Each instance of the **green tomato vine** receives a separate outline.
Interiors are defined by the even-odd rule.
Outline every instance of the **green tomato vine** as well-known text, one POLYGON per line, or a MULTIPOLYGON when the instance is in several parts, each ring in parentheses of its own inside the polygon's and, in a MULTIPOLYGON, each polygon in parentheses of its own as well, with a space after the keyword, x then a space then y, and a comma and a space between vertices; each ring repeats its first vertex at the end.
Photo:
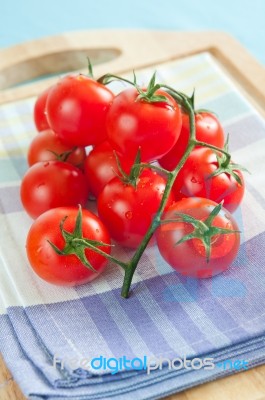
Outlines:
MULTIPOLYGON (((134 273, 145 250, 157 227, 162 223, 161 220, 170 192, 177 176, 195 146, 200 146, 207 147, 219 153, 222 153, 222 162, 228 166, 231 157, 226 148, 221 149, 212 145, 196 140, 195 124, 194 95, 189 97, 183 93, 176 90, 167 85, 155 83, 155 73, 152 77, 146 90, 144 91, 137 85, 135 74, 133 82, 115 75, 107 74, 98 79, 98 82, 106 85, 115 80, 123 81, 132 85, 138 90, 139 95, 136 101, 146 101, 151 103, 167 101, 167 97, 155 93, 160 89, 162 89, 172 96, 185 111, 189 115, 190 133, 189 142, 185 152, 179 163, 173 171, 169 171, 156 165, 148 164, 139 162, 139 154, 137 155, 135 163, 129 176, 123 176, 124 179, 136 180, 140 167, 149 167, 164 173, 167 175, 167 182, 159 208, 143 240, 136 250, 132 258, 128 262, 124 262, 100 250, 97 246, 104 246, 104 243, 96 243, 82 237, 81 222, 82 215, 80 207, 77 218, 75 231, 71 234, 65 231, 63 227, 64 220, 61 224, 61 231, 66 243, 64 249, 60 250, 50 243, 56 253, 61 255, 70 254, 76 254, 82 261, 86 267, 92 269, 86 258, 84 250, 88 248, 100 254, 121 267, 124 271, 124 276, 121 293, 121 297, 128 298, 134 273)), ((204 240, 206 247, 207 260, 209 258, 210 252, 210 241, 208 240, 213 233, 212 226, 204 226, 207 238, 204 240)), ((218 214, 222 205, 218 205, 215 210, 212 218, 218 214)), ((186 214, 178 214, 177 218, 181 218, 185 222, 186 214)), ((219 234, 228 234, 228 229, 223 232, 219 231, 219 234)), ((198 229, 192 237, 198 237, 197 233, 198 229)), ((195 221, 191 221, 197 226, 200 221, 196 225, 195 221)))

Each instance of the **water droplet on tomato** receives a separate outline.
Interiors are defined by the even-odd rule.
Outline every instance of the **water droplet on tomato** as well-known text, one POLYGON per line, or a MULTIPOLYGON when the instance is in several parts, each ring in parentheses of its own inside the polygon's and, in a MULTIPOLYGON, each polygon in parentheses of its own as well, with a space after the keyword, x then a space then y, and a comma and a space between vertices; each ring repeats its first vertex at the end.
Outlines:
POLYGON ((43 166, 45 167, 49 166, 49 162, 46 162, 46 164, 45 162, 43 166))
POLYGON ((142 188, 144 188, 147 184, 149 187, 150 183, 148 178, 142 178, 139 183, 139 187, 142 188))
POLYGON ((131 220, 133 215, 132 211, 128 211, 125 213, 125 217, 130 220, 130 218, 131 220))
POLYGON ((197 179, 193 176, 191 179, 191 182, 194 183, 199 183, 197 179))

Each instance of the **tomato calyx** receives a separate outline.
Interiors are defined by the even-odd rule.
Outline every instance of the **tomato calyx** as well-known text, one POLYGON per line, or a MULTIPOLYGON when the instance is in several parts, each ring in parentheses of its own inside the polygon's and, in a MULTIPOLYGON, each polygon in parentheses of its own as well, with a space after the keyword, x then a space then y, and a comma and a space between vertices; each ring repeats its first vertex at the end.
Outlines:
POLYGON ((210 260, 212 247, 214 241, 213 237, 217 235, 224 235, 236 233, 240 233, 241 231, 224 228, 217 227, 212 225, 213 222, 216 216, 219 214, 222 207, 222 202, 213 208, 207 219, 203 221, 195 218, 193 216, 183 213, 175 213, 176 218, 168 220, 163 220, 160 222, 164 224, 174 222, 182 222, 190 224, 195 228, 192 232, 185 235, 177 242, 174 244, 177 245, 187 241, 195 239, 199 239, 203 243, 205 250, 207 264, 210 260))
POLYGON ((134 85, 137 90, 139 94, 137 98, 136 97, 136 101, 140 101, 142 100, 146 102, 152 103, 161 102, 167 103, 169 104, 168 100, 166 96, 160 94, 156 94, 157 90, 161 88, 161 84, 156 84, 156 72, 154 72, 154 73, 150 80, 146 90, 142 90, 138 85, 136 81, 136 77, 134 73, 134 85))
POLYGON ((107 256, 107 254, 99 249, 98 249, 97 245, 102 247, 111 245, 99 241, 87 239, 83 238, 82 225, 82 208, 80 205, 78 212, 75 225, 73 233, 66 231, 63 227, 66 220, 69 216, 65 216, 60 223, 60 230, 63 237, 65 241, 64 247, 61 251, 55 244, 48 240, 48 242, 56 253, 59 255, 75 255, 82 263, 86 267, 92 271, 96 273, 97 272, 88 260, 85 254, 85 250, 88 248, 102 255, 107 256))
POLYGON ((236 171, 242 171, 249 172, 246 168, 239 164, 237 164, 231 161, 231 156, 229 153, 228 145, 229 137, 228 135, 224 146, 225 153, 218 154, 217 150, 216 152, 215 152, 217 160, 218 168, 208 176, 211 178, 215 176, 217 176, 223 173, 227 174, 230 176, 232 176, 239 185, 242 186, 242 181, 240 177, 236 171))
POLYGON ((114 150, 115 159, 116 157, 117 166, 119 174, 118 177, 123 183, 131 185, 135 188, 136 188, 139 177, 144 167, 141 163, 141 152, 139 147, 134 162, 130 170, 130 173, 128 174, 124 171, 122 167, 118 156, 116 152, 114 150))
POLYGON ((133 77, 134 75, 133 81, 111 74, 107 74, 99 78, 97 81, 102 84, 106 85, 115 80, 122 81, 134 86, 138 93, 138 95, 135 101, 142 101, 150 103, 167 103, 169 107, 173 107, 169 102, 168 98, 161 94, 155 94, 160 89, 162 85, 156 83, 156 73, 155 71, 150 80, 146 89, 143 89, 138 85, 135 72, 133 70, 133 77))
POLYGON ((56 160, 64 162, 66 162, 69 157, 77 148, 77 146, 74 146, 73 148, 67 151, 60 153, 58 153, 52 150, 47 149, 47 151, 48 151, 53 154, 56 158, 56 160))
POLYGON ((161 102, 166 103, 170 107, 172 107, 168 100, 166 96, 159 94, 156 95, 155 92, 160 89, 171 96, 179 105, 183 106, 188 113, 193 111, 193 107, 189 97, 185 94, 181 92, 177 91, 168 85, 155 83, 156 75, 156 71, 152 76, 148 85, 147 89, 144 90, 140 88, 137 82, 135 73, 133 72, 134 76, 134 80, 132 81, 129 80, 116 75, 110 74, 109 73, 102 76, 96 81, 101 84, 106 85, 114 81, 121 81, 126 83, 135 87, 139 94, 136 101, 142 100, 150 103, 161 102))

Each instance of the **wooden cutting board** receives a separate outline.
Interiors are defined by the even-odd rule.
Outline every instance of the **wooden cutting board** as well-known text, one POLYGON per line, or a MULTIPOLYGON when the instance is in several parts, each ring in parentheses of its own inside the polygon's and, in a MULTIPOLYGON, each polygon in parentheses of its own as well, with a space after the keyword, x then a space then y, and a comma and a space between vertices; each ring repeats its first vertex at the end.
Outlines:
MULTIPOLYGON (((261 114, 265 115, 265 70, 240 44, 227 34, 216 32, 206 32, 196 33, 143 31, 93 30, 91 31, 68 33, 22 44, 0 51, 0 105, 36 95, 58 79, 54 75, 76 70, 81 71, 84 64, 84 58, 88 56, 95 66, 94 70, 96 77, 108 72, 119 74, 181 58, 206 51, 210 52, 243 93, 247 96, 261 114)), ((235 400, 240 399, 265 400, 265 365, 257 368, 190 389, 184 392, 168 397, 167 400, 235 400)), ((0 357, 0 400, 20 400, 25 399, 3 361, 0 357)))

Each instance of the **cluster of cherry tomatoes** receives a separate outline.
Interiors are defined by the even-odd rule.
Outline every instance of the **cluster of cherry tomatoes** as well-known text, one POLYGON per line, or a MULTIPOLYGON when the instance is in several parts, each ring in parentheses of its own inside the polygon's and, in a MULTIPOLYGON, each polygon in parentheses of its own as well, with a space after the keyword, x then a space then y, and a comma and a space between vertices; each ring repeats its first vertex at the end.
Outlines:
MULTIPOLYGON (((190 138, 190 121, 187 113, 168 91, 156 88, 153 78, 147 88, 140 88, 135 84, 116 95, 105 85, 91 77, 80 74, 65 76, 39 96, 34 106, 34 120, 38 132, 32 141, 28 150, 28 169, 21 183, 21 199, 26 212, 35 220, 29 232, 26 245, 28 258, 32 267, 39 276, 49 282, 61 285, 73 285, 85 283, 95 278, 106 267, 113 243, 134 249, 138 249, 156 216, 167 187, 168 171, 174 171, 187 149, 190 138), (93 197, 96 201, 98 216, 89 211, 89 200, 93 197)), ((167 194, 165 205, 154 236, 161 254, 172 267, 185 275, 200 277, 212 276, 228 268, 238 252, 240 238, 236 222, 231 214, 241 202, 244 191, 244 181, 239 166, 231 161, 226 152, 219 152, 215 147, 226 150, 224 133, 218 118, 209 111, 199 111, 195 113, 195 138, 201 145, 196 145, 178 174, 171 189, 167 194)))

